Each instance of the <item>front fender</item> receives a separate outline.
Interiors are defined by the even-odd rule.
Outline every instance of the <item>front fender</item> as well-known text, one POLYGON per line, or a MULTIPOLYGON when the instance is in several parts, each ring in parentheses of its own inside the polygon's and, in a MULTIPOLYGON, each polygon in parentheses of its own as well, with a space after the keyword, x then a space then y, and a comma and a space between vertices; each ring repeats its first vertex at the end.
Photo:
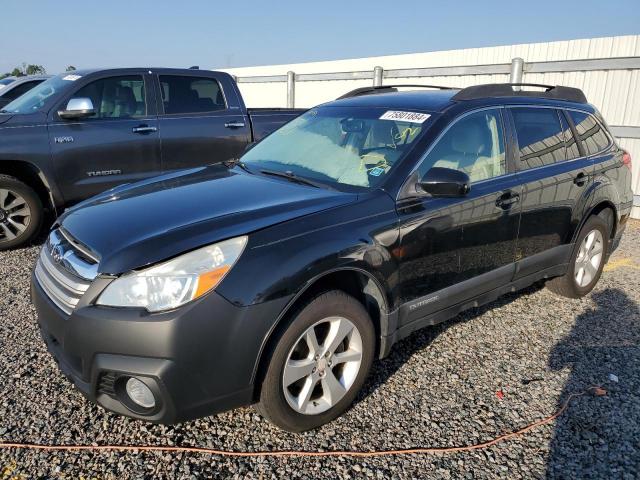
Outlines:
POLYGON ((399 232, 396 213, 391 199, 385 195, 386 199, 376 198, 350 204, 292 220, 252 234, 248 247, 217 291, 234 304, 244 306, 296 295, 317 277, 339 269, 351 268, 365 272, 377 281, 384 291, 389 308, 394 309, 396 305, 396 282, 397 262, 393 252, 398 245, 399 232))

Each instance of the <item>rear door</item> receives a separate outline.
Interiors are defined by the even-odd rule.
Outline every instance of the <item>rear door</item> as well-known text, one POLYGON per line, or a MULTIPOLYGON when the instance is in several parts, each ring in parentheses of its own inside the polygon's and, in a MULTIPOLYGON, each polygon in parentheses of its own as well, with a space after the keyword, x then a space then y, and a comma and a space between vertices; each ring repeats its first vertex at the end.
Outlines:
POLYGON ((120 184, 132 182, 161 173, 158 128, 152 93, 152 83, 149 75, 139 74, 128 74, 116 76, 105 76, 81 85, 50 112, 49 137, 51 152, 57 180, 67 204, 72 204, 120 184), (56 112, 64 109, 70 98, 90 98, 96 114, 88 118, 66 120, 59 117, 56 112))
POLYGON ((515 248, 518 230, 520 186, 507 161, 509 150, 503 122, 502 108, 489 108, 472 112, 456 119, 434 144, 418 168, 418 175, 421 179, 433 166, 460 170, 470 175, 471 187, 468 195, 456 198, 437 198, 425 196, 408 204, 399 204, 402 262, 400 268, 400 280, 404 302, 401 323, 410 323, 420 318, 510 282, 514 272, 515 248))
POLYGON ((231 92, 227 95, 223 89, 222 78, 210 73, 206 75, 174 74, 158 74, 158 87, 160 92, 159 117, 162 147, 162 167, 165 172, 180 169, 201 166, 228 160, 240 156, 251 139, 251 129, 249 120, 235 100, 235 96, 231 92))
POLYGON ((584 195, 589 182, 593 177, 593 159, 584 156, 562 111, 555 108, 532 107, 511 107, 510 111, 517 144, 517 156, 518 176, 523 186, 520 229, 516 253, 518 261, 516 279, 545 269, 556 268, 566 262, 570 252, 570 241, 585 209, 584 195))

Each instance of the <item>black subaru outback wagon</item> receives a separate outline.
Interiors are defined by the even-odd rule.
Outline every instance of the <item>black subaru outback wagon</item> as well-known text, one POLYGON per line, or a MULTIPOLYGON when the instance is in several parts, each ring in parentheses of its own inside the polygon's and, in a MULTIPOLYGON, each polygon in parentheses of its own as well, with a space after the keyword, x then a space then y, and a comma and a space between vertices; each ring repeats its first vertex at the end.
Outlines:
POLYGON ((153 422, 172 423, 254 403, 265 417, 286 430, 301 431, 330 422, 349 407, 365 380, 375 357, 385 357, 395 342, 417 329, 443 321, 472 306, 487 303, 506 293, 544 279, 553 292, 569 297, 582 297, 593 288, 622 234, 632 205, 630 156, 617 145, 601 116, 578 89, 563 87, 498 84, 466 88, 401 91, 392 87, 359 89, 338 100, 316 107, 271 134, 239 159, 226 164, 181 171, 112 190, 79 204, 59 218, 41 254, 33 275, 32 292, 43 337, 62 370, 85 396, 112 411, 153 422))

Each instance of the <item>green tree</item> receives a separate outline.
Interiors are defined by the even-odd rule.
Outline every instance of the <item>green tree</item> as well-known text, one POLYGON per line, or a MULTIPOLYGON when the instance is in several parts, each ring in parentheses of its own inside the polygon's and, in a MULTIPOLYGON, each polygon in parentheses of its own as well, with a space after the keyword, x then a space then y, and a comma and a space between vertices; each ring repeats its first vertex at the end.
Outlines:
POLYGON ((76 67, 72 65, 71 65, 67 66, 67 67, 65 71, 67 72, 76 71, 76 67))
POLYGON ((46 69, 42 65, 22 63, 22 67, 15 67, 8 75, 17 77, 21 77, 27 75, 31 75, 46 74, 46 69))
POLYGON ((42 66, 40 65, 30 64, 26 66, 25 71, 26 75, 31 75, 46 74, 46 69, 42 66))

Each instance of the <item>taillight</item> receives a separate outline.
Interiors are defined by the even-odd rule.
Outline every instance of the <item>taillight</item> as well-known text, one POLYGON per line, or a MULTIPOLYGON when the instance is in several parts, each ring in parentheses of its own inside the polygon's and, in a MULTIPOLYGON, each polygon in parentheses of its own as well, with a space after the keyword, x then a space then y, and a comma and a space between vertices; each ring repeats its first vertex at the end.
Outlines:
POLYGON ((632 168, 632 162, 631 155, 626 151, 624 151, 623 154, 623 164, 627 166, 631 171, 632 168))

